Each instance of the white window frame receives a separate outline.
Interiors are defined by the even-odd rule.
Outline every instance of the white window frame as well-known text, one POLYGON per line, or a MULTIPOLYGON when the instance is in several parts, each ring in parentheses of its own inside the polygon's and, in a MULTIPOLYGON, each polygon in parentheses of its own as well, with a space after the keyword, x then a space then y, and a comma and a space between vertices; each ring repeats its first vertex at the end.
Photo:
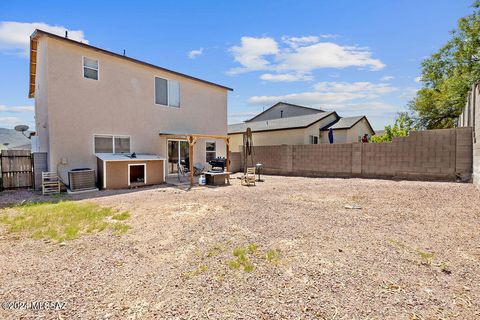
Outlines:
POLYGON ((99 59, 91 58, 86 56, 82 56, 82 75, 84 79, 95 81, 99 81, 100 79, 100 70, 99 72, 100 66, 100 61, 99 59), (95 79, 85 77, 84 69, 86 68, 92 70, 96 70, 97 72, 97 79, 95 79), (92 60, 96 60, 98 65, 97 69, 86 66, 85 65, 85 58, 91 59, 92 60))
POLYGON ((217 141, 206 141, 205 144, 205 161, 208 162, 207 158, 207 154, 209 153, 213 153, 215 154, 214 158, 218 157, 217 156, 217 141), (215 150, 213 151, 207 151, 207 143, 214 143, 215 145, 215 150))
POLYGON ((169 79, 162 76, 154 76, 153 83, 153 93, 154 91, 153 100, 155 105, 172 108, 176 109, 180 109, 181 105, 181 93, 180 95, 181 90, 181 86, 180 81, 172 79, 169 79), (162 79, 167 81, 167 103, 166 105, 157 103, 156 100, 156 83, 155 79, 157 78, 162 79), (172 81, 176 81, 178 84, 179 106, 175 106, 169 105, 170 99, 170 89, 169 82, 172 81))
POLYGON ((103 134, 94 134, 93 137, 93 153, 96 154, 95 149, 95 137, 105 137, 112 138, 112 154, 115 154, 115 138, 129 138, 130 142, 130 150, 125 154, 132 153, 132 140, 130 135, 121 135, 103 134))
POLYGON ((132 164, 128 164, 128 186, 132 185, 131 184, 130 179, 130 167, 133 166, 144 166, 144 184, 147 184, 147 164, 145 163, 134 163, 132 164))

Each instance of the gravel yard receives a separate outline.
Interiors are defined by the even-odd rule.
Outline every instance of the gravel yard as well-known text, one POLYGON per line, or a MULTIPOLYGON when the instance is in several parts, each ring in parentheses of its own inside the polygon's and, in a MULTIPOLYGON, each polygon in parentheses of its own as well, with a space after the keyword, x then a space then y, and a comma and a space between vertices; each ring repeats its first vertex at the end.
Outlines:
MULTIPOLYGON (((131 217, 125 221, 132 228, 122 235, 114 235, 108 231, 86 235, 62 245, 9 233, 0 224, 0 301, 57 301, 67 303, 62 311, 0 310, 0 319, 36 319, 42 315, 45 319, 368 319, 480 319, 480 195, 471 184, 353 179, 331 179, 266 176, 256 187, 241 187, 239 180, 233 179, 231 186, 213 188, 199 187, 189 190, 166 186, 125 191, 107 191, 81 196, 100 205, 130 211, 131 217), (362 209, 346 209, 344 205, 359 205, 362 209)), ((0 193, 0 205, 35 198, 27 191, 0 193)))

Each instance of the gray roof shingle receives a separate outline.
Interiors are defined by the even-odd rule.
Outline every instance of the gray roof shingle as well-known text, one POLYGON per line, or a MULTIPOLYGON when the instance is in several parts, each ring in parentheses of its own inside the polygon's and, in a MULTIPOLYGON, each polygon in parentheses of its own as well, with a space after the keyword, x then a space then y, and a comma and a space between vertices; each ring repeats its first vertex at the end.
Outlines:
POLYGON ((252 122, 244 123, 233 124, 228 126, 228 134, 236 133, 240 133, 245 132, 248 127, 254 132, 263 131, 279 130, 284 129, 300 128, 307 127, 312 124, 332 114, 337 114, 333 111, 331 112, 320 112, 315 114, 292 117, 277 119, 270 120, 266 121, 256 121, 252 122))
POLYGON ((332 125, 327 126, 321 129, 324 130, 331 128, 335 130, 336 129, 348 129, 355 125, 355 124, 363 118, 365 117, 363 116, 358 116, 354 117, 345 117, 341 118, 336 122, 332 125))

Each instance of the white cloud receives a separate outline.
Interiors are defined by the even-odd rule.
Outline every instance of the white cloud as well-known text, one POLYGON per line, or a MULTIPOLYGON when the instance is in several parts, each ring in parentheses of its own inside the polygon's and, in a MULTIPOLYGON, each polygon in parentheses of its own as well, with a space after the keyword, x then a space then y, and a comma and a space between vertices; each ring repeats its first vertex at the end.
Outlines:
POLYGON ((321 42, 311 45, 297 48, 292 52, 283 52, 279 57, 280 62, 278 65, 278 70, 295 70, 298 72, 310 72, 316 69, 327 68, 334 68, 341 69, 349 67, 353 67, 370 68, 370 70, 381 70, 385 65, 379 60, 371 58, 371 52, 367 49, 349 46, 343 46, 330 42, 321 42))
POLYGON ((392 80, 396 77, 392 76, 383 76, 381 79, 380 77, 380 81, 385 82, 387 82, 392 80))
POLYGON ((369 110, 370 111, 375 110, 373 111, 380 110, 398 110, 399 108, 400 107, 396 106, 386 103, 379 101, 371 101, 367 102, 358 103, 336 104, 329 104, 331 105, 327 106, 333 110, 350 111, 365 111, 369 110))
POLYGON ((4 112, 23 113, 33 113, 34 111, 34 106, 12 106, 0 105, 0 111, 4 112))
POLYGON ((191 59, 195 59, 198 55, 199 56, 203 54, 203 48, 198 49, 194 50, 193 50, 188 53, 188 57, 191 59))
POLYGON ((302 81, 306 81, 313 80, 313 77, 308 75, 300 74, 277 74, 265 73, 260 76, 261 81, 262 80, 276 82, 285 82, 302 81))
POLYGON ((400 95, 399 94, 399 98, 406 100, 412 100, 416 95, 418 89, 414 87, 410 87, 403 89, 400 95))
POLYGON ((291 46, 292 47, 297 47, 300 45, 304 45, 310 43, 314 43, 319 41, 319 37, 317 36, 309 36, 297 37, 293 37, 283 36, 282 39, 283 42, 291 46))
POLYGON ((228 122, 231 123, 238 123, 243 121, 249 119, 258 114, 258 112, 255 112, 250 111, 246 112, 242 112, 230 113, 228 115, 228 122))
MULTIPOLYGON (((241 66, 229 70, 228 74, 235 74, 246 72, 263 70, 276 71, 281 73, 298 74, 308 74, 317 69, 328 68, 332 68, 341 69, 349 67, 366 68, 373 71, 380 70, 386 66, 378 59, 372 58, 372 53, 369 49, 356 46, 344 46, 331 42, 320 42, 321 36, 288 37, 284 36, 282 39, 284 45, 280 46, 275 39, 267 37, 258 38, 252 37, 241 37, 241 45, 232 47, 230 50, 233 54, 234 58, 241 66)), ((277 77, 272 77, 272 81, 277 81, 277 77)))
POLYGON ((243 66, 229 70, 229 74, 236 74, 244 72, 259 70, 267 70, 271 62, 265 59, 265 56, 272 55, 277 55, 279 50, 277 43, 274 39, 267 37, 260 38, 248 37, 241 37, 241 46, 235 46, 230 49, 234 56, 234 60, 241 64, 243 66))
POLYGON ((351 83, 343 82, 319 82, 313 86, 313 90, 304 92, 272 96, 254 96, 248 99, 248 103, 258 105, 273 104, 279 101, 284 101, 308 106, 321 107, 325 105, 340 104, 360 99, 375 99, 383 95, 396 90, 397 89, 387 84, 376 84, 368 82, 355 82, 351 83))
POLYGON ((391 92, 397 89, 387 84, 376 84, 368 82, 354 82, 350 83, 346 82, 320 82, 316 84, 315 83, 314 87, 316 91, 325 92, 336 92, 340 93, 345 92, 357 92, 367 94, 383 94, 391 92))
POLYGON ((41 22, 36 22, 30 23, 10 21, 2 21, 0 24, 0 51, 17 53, 23 55, 28 55, 30 35, 34 32, 35 29, 40 29, 57 35, 64 36, 67 29, 68 31, 68 37, 74 40, 89 43, 84 37, 84 34, 82 30, 70 30, 62 26, 54 26, 41 22))
POLYGON ((20 124, 23 124, 22 120, 20 118, 16 117, 0 117, 0 127, 9 127, 20 124))

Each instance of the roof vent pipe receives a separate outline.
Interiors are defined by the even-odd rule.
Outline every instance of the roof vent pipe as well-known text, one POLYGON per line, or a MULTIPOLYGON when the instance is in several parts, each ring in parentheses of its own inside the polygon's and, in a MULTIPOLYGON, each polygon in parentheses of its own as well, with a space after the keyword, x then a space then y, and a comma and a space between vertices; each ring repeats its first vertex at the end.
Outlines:
POLYGON ((68 30, 66 30, 65 33, 65 38, 69 39, 68 38, 68 30))
POLYGON ((124 48, 123 52, 123 56, 127 55, 126 54, 126 50, 124 48))
POLYGON ((283 118, 283 110, 281 110, 280 113, 280 117, 283 118))

